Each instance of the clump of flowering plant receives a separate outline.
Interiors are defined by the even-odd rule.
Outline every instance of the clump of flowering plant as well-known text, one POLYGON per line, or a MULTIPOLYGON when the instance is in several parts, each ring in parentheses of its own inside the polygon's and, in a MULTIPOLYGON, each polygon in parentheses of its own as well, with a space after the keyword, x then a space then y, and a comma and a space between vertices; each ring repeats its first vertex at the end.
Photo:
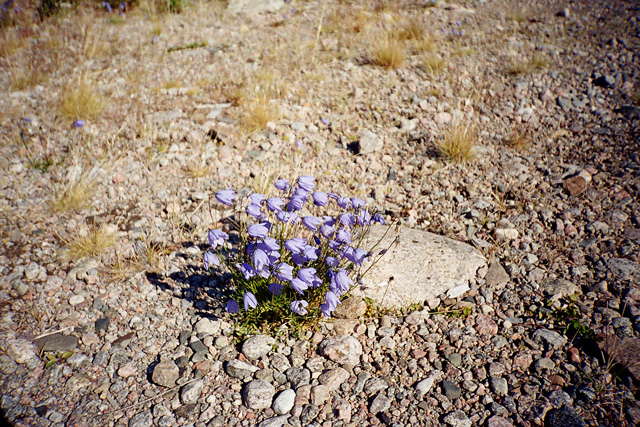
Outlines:
POLYGON ((230 283, 234 297, 227 302, 227 312, 241 315, 246 326, 254 328, 292 321, 297 324, 313 321, 321 315, 329 318, 342 299, 360 279, 364 263, 376 260, 373 253, 360 247, 371 225, 375 223, 385 224, 383 217, 377 213, 372 214, 367 208, 364 200, 354 197, 350 198, 316 190, 314 176, 301 176, 293 185, 287 179, 278 179, 274 186, 282 197, 253 193, 244 200, 236 200, 236 193, 231 188, 216 192, 216 201, 229 207, 235 206, 241 209, 225 230, 217 229, 210 230, 208 237, 210 248, 204 255, 204 267, 211 272, 216 268, 231 274, 230 283))

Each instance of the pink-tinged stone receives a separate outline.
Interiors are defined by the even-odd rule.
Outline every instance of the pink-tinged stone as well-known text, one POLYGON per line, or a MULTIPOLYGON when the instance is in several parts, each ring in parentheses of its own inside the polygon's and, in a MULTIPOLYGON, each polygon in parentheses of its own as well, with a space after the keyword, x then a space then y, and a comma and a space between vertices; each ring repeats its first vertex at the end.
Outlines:
POLYGON ((475 330, 481 335, 495 335, 498 330, 498 326, 494 320, 492 320, 490 316, 481 314, 477 316, 475 330))
POLYGON ((523 371, 525 371, 529 368, 533 361, 532 355, 528 352, 520 352, 514 357, 513 362, 514 367, 518 368, 523 371))
POLYGON ((513 426, 512 422, 505 418, 500 416, 494 415, 496 416, 493 416, 487 420, 487 427, 513 427, 513 426))

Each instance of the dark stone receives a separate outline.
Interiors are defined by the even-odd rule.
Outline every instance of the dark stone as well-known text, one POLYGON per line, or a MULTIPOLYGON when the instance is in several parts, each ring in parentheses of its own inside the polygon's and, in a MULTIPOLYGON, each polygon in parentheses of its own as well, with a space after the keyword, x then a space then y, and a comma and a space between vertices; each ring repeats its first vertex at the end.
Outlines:
POLYGON ((36 413, 41 417, 44 417, 46 414, 48 409, 47 405, 40 405, 35 408, 36 413))
POLYGON ((306 425, 310 423, 317 417, 319 413, 319 409, 317 406, 310 404, 306 404, 303 408, 300 417, 301 422, 302 421, 303 425, 306 425))
POLYGON ((578 415, 574 409, 564 404, 561 408, 555 408, 548 411, 545 418, 544 427, 587 427, 587 425, 582 418, 578 415))
POLYGON ((186 345, 191 335, 191 331, 181 331, 178 338, 180 345, 186 345))
POLYGON ((190 404, 186 404, 179 407, 174 411, 175 415, 180 417, 187 418, 187 419, 198 412, 198 404, 196 403, 192 403, 190 404))
POLYGON ((104 317, 99 319, 95 322, 95 330, 96 332, 105 331, 107 330, 110 324, 110 320, 108 317, 104 317))
POLYGON ((611 87, 616 84, 614 83, 616 82, 614 77, 610 75, 606 75, 596 78, 593 82, 594 84, 601 87, 607 88, 611 87))
POLYGON ((64 335, 57 333, 35 340, 34 343, 38 349, 38 353, 45 351, 64 352, 71 351, 75 350, 78 342, 78 337, 71 335, 64 335))
POLYGON ((182 368, 186 366, 186 365, 189 361, 189 358, 185 356, 180 356, 175 360, 175 364, 179 367, 177 368, 182 368))
POLYGON ((198 340, 189 344, 189 346, 194 352, 195 353, 208 353, 209 351, 202 341, 198 340))
POLYGON ((450 400, 455 400, 461 397, 461 390, 459 386, 454 383, 447 380, 444 380, 441 385, 442 390, 444 395, 450 400))
POLYGON ((629 105, 626 105, 621 107, 614 110, 614 112, 619 113, 629 120, 638 119, 640 119, 640 108, 638 107, 633 106, 629 105))

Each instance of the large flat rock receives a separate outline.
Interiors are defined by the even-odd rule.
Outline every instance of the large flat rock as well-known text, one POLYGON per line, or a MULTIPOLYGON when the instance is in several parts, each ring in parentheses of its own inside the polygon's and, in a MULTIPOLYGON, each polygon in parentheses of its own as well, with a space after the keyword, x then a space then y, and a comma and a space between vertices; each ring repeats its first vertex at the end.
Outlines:
POLYGON ((249 13, 277 12, 285 4, 284 0, 230 0, 227 8, 228 12, 234 14, 242 12, 249 13))
POLYGON ((443 294, 453 297, 459 296, 469 289, 469 283, 476 278, 479 268, 486 272, 486 259, 478 250, 468 244, 430 233, 414 229, 402 228, 397 232, 392 228, 382 240, 388 227, 376 226, 371 228, 368 239, 361 247, 369 249, 376 242, 382 239, 372 252, 377 255, 382 249, 388 248, 394 240, 398 239, 397 244, 393 244, 386 253, 368 272, 363 279, 363 286, 355 286, 351 295, 371 298, 379 307, 396 309, 431 300, 443 294))

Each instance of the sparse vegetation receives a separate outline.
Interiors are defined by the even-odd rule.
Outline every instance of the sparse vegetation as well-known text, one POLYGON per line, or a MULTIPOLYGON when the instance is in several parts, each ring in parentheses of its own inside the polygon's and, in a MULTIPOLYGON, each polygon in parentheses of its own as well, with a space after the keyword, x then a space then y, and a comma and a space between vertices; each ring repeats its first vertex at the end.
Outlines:
POLYGON ((264 99, 258 98, 245 104, 244 105, 244 113, 242 117, 243 128, 248 133, 250 133, 262 130, 266 127, 267 123, 278 119, 279 115, 278 107, 264 99))
POLYGON ((62 189, 54 189, 54 196, 50 204, 51 209, 56 212, 62 212, 77 211, 81 210, 87 206, 90 198, 94 195, 94 182, 86 182, 81 180, 81 181, 70 183, 62 189))
POLYGON ((70 122, 80 119, 96 119, 104 107, 104 101, 101 95, 95 89, 92 82, 85 75, 68 84, 64 89, 60 99, 58 108, 60 116, 70 122))
POLYGON ((548 67, 548 62, 545 56, 541 54, 535 54, 531 59, 522 61, 514 60, 508 68, 507 70, 508 74, 515 75, 528 74, 542 69, 548 67))
POLYGON ((63 260, 67 261, 78 260, 87 257, 99 257, 109 248, 115 244, 115 235, 104 227, 93 226, 87 229, 79 231, 76 235, 72 236, 69 241, 65 241, 65 246, 60 256, 63 260))
POLYGON ((368 50, 368 56, 371 64, 387 68, 397 68, 403 65, 406 58, 406 48, 404 42, 395 38, 392 34, 385 32, 375 40, 368 50))
POLYGON ((445 60, 440 56, 436 54, 426 54, 421 56, 420 65, 423 70, 429 74, 435 75, 443 71, 447 64, 445 60))
POLYGON ((529 127, 520 126, 515 129, 511 135, 507 137, 505 141, 507 146, 517 151, 525 151, 530 148, 531 142, 531 131, 529 127))
POLYGON ((462 124, 453 124, 443 138, 438 144, 438 149, 440 153, 445 159, 456 162, 465 162, 473 159, 475 156, 473 149, 476 143, 477 132, 474 126, 469 126, 462 124))

